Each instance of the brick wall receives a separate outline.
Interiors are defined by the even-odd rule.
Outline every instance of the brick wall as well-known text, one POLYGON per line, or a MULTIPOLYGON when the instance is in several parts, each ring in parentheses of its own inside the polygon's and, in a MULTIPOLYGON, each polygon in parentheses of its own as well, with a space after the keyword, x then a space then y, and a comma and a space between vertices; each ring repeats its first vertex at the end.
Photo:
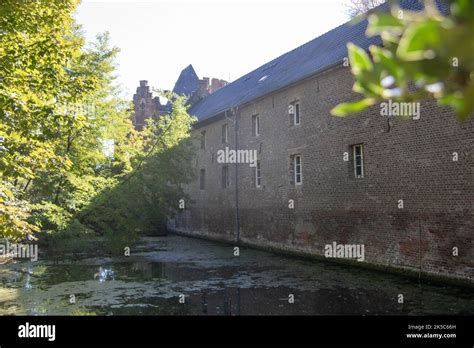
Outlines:
POLYGON ((154 116, 158 112, 159 102, 158 100, 153 98, 152 93, 148 84, 147 80, 142 80, 133 97, 134 108, 134 112, 132 118, 133 123, 138 130, 142 129, 146 124, 145 120, 154 116))
POLYGON ((195 165, 198 175, 201 168, 206 170, 205 190, 199 189, 199 180, 186 188, 193 200, 179 217, 173 220, 173 228, 181 232, 235 241, 239 224, 239 240, 256 245, 320 255, 324 255, 324 246, 334 241, 340 244, 365 244, 365 262, 381 265, 418 270, 421 261, 422 272, 474 280, 474 165, 474 117, 461 125, 449 109, 438 107, 433 101, 421 102, 420 120, 388 119, 380 115, 380 106, 376 105, 364 113, 343 118, 332 117, 328 111, 340 102, 359 98, 352 90, 353 79, 348 68, 338 67, 238 108, 238 149, 256 149, 261 163, 261 188, 254 187, 254 169, 247 164, 238 164, 238 213, 236 209, 236 164, 230 164, 230 188, 221 189, 221 165, 216 160, 218 150, 224 148, 221 138, 223 123, 229 124, 229 148, 235 148, 235 126, 233 121, 220 116, 212 123, 198 125, 194 132, 198 154, 195 165), (351 147, 363 143, 365 178, 355 179, 351 147), (293 184, 291 155, 301 154, 303 182, 299 187, 293 184), (287 106, 295 101, 300 103, 301 123, 298 127, 291 124, 287 106), (252 115, 259 115, 260 133, 256 138, 252 133, 252 115), (206 149, 199 149, 201 131, 206 131, 206 149), (452 256, 452 247, 459 247, 459 256, 452 256), (458 162, 452 161, 453 151, 459 154, 458 162), (349 162, 343 159, 344 152, 349 152, 349 162), (294 209, 289 209, 289 200, 294 200, 294 209), (403 209, 398 208, 399 199, 403 200, 403 209))

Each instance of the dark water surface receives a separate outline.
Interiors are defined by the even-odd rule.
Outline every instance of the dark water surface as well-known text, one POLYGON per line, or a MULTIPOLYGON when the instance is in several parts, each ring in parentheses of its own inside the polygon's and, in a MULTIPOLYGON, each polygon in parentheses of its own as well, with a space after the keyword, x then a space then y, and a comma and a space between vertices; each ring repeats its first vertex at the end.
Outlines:
POLYGON ((128 315, 352 315, 405 315, 428 314, 474 314, 474 298, 472 290, 448 286, 431 285, 423 283, 421 287, 412 279, 323 262, 298 259, 250 249, 241 248, 239 257, 233 256, 233 247, 213 242, 177 236, 145 238, 140 245, 133 250, 130 257, 66 259, 60 261, 40 259, 36 262, 22 262, 0 266, 0 314, 62 315, 66 314, 128 315), (398 294, 404 294, 404 304, 398 304, 398 294), (294 296, 294 304, 288 301, 290 293, 294 296), (76 304, 70 304, 71 295, 75 296, 76 304), (178 301, 183 293, 185 301, 184 305, 178 301))

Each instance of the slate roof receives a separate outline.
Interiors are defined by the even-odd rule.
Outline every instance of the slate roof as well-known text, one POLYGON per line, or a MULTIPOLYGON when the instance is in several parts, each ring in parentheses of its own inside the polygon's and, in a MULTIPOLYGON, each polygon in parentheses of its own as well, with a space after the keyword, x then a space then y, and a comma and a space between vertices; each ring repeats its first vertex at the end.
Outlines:
MULTIPOLYGON (((199 87, 199 78, 194 69, 190 63, 186 68, 182 70, 176 82, 172 91, 178 95, 185 95, 188 99, 199 87)), ((164 105, 159 104, 157 107, 160 112, 167 113, 172 113, 172 104, 169 100, 168 103, 164 105)))
MULTIPOLYGON (((347 43, 352 42, 361 47, 366 49, 373 44, 378 45, 382 43, 380 37, 367 38, 365 34, 367 23, 367 18, 355 24, 348 22, 341 25, 297 48, 284 54, 236 80, 193 105, 188 112, 197 117, 201 121, 211 118, 232 107, 238 106, 325 70, 342 62, 343 58, 347 56, 347 43)), ((401 8, 412 10, 421 10, 423 6, 421 0, 399 0, 401 8)), ((377 10, 384 11, 389 10, 389 4, 385 3, 379 6, 377 10)), ((438 3, 438 7, 447 11, 447 7, 438 3)))
POLYGON ((172 91, 178 95, 184 95, 189 98, 199 87, 199 79, 192 65, 191 64, 182 70, 179 77, 172 91))

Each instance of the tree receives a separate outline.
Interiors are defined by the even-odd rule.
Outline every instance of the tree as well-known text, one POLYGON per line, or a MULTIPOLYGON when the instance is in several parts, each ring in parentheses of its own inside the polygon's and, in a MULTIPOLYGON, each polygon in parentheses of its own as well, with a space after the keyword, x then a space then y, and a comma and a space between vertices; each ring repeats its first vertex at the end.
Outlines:
MULTIPOLYGON (((84 48, 71 65, 69 73, 72 76, 90 77, 95 79, 95 88, 82 95, 78 100, 57 111, 64 115, 64 122, 57 125, 53 132, 56 139, 55 153, 67 158, 70 163, 66 171, 59 171, 55 168, 46 168, 34 178, 32 186, 26 193, 30 200, 34 203, 32 221, 42 229, 42 236, 69 240, 74 237, 84 238, 90 230, 80 224, 76 217, 104 192, 115 188, 125 176, 135 168, 144 150, 145 134, 140 134, 134 129, 129 115, 130 103, 122 98, 120 89, 114 85, 114 62, 118 49, 110 46, 109 33, 96 36, 96 41, 84 48)), ((103 230, 96 233, 101 235, 103 230)))
POLYGON ((450 7, 449 15, 441 14, 433 1, 426 1, 424 10, 420 12, 406 11, 392 4, 391 13, 371 13, 368 18, 367 36, 380 35, 383 41, 382 47, 371 46, 368 53, 363 49, 351 43, 347 44, 351 69, 356 81, 352 89, 366 97, 361 101, 339 104, 330 112, 337 117, 360 111, 383 100, 406 101, 412 102, 434 97, 440 105, 450 106, 457 114, 459 120, 465 120, 474 110, 474 31, 474 2, 467 0, 448 0, 450 7))
POLYGON ((15 0, 4 0, 0 4, 0 136, 4 138, 0 152, 0 237, 21 238, 36 231, 48 224, 52 226, 65 226, 68 220, 98 192, 117 183, 115 177, 132 170, 132 162, 141 150, 140 139, 133 130, 128 113, 129 104, 119 96, 120 92, 113 84, 114 60, 119 49, 110 46, 108 34, 100 35, 94 44, 86 46, 80 28, 74 21, 72 15, 79 1, 74 0, 52 0, 47 2, 15 0), (114 138, 116 156, 106 156, 104 152, 104 141, 114 138), (34 216, 30 217, 32 208, 34 216))
POLYGON ((367 13, 370 10, 385 2, 385 0, 347 0, 347 2, 345 5, 345 13, 351 18, 367 13))
POLYGON ((188 183, 194 178, 192 165, 194 153, 190 136, 192 125, 196 120, 187 113, 184 97, 172 97, 168 95, 168 99, 173 100, 171 114, 160 116, 156 121, 150 119, 143 132, 144 140, 144 149, 133 171, 124 176, 115 186, 95 196, 91 204, 78 214, 78 218, 81 223, 106 236, 108 241, 107 245, 112 251, 123 252, 124 247, 130 247, 142 233, 153 233, 165 224, 167 218, 176 212, 180 199, 186 198, 182 185, 188 183))
POLYGON ((71 14, 79 2, 75 0, 53 0, 48 2, 15 0, 3 0, 0 5, 0 136, 4 138, 3 148, 0 154, 0 193, 3 198, 0 202, 0 235, 20 238, 38 229, 24 220, 28 215, 28 203, 17 198, 36 175, 38 171, 53 167, 60 171, 68 169, 69 161, 53 151, 58 142, 49 133, 56 123, 61 122, 61 117, 53 112, 56 104, 63 102, 71 94, 63 88, 69 80, 70 91, 78 89, 82 90, 91 88, 94 80, 71 80, 67 73, 70 61, 79 54, 82 41, 72 34, 73 20, 71 14))
POLYGON ((173 97, 173 112, 150 123, 143 132, 136 132, 130 120, 130 103, 122 98, 120 89, 114 84, 115 60, 119 50, 111 46, 108 33, 99 35, 94 43, 86 45, 80 26, 75 23, 72 14, 79 1, 73 0, 30 1, 22 0, 4 0, 0 5, 0 140, 0 237, 19 239, 34 233, 45 240, 86 237, 90 234, 106 235, 120 244, 124 240, 131 241, 141 232, 150 231, 171 212, 179 198, 185 197, 181 185, 189 181, 192 176, 191 164, 192 152, 189 136, 193 119, 187 114, 184 98, 173 97))

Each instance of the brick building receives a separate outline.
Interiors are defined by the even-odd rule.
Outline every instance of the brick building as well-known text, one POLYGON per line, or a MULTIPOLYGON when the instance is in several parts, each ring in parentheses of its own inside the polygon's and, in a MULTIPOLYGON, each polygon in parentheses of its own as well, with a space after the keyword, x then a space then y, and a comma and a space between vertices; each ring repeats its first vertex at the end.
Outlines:
MULTIPOLYGON (((197 180, 186 188, 191 200, 184 211, 168 223, 170 228, 181 233, 324 257, 326 246, 332 243, 365 245, 364 265, 375 265, 394 270, 401 269, 470 280, 474 280, 474 155, 474 117, 461 124, 450 109, 437 106, 431 99, 421 103, 419 119, 405 120, 381 116, 381 105, 376 105, 358 115, 341 118, 330 116, 330 110, 339 103, 361 98, 351 90, 354 80, 349 68, 342 63, 347 54, 346 45, 350 41, 364 48, 381 43, 379 38, 365 37, 366 20, 353 25, 346 23, 264 65, 204 98, 192 102, 190 113, 199 118, 194 130, 197 153, 195 165, 197 180), (258 160, 253 167, 245 163, 218 163, 218 151, 226 148, 238 150, 257 150, 258 160)), ((402 7, 421 9, 419 1, 403 0, 402 7)))
MULTIPOLYGON (((204 77, 203 79, 199 79, 192 65, 190 65, 182 70, 176 83, 172 91, 177 94, 186 96, 191 104, 196 103, 226 85, 228 81, 212 78, 204 77)), ((133 97, 134 109, 132 116, 132 121, 136 129, 142 129, 145 125, 145 120, 149 118, 156 118, 171 111, 171 107, 169 103, 165 103, 161 104, 159 97, 152 94, 148 85, 148 81, 142 80, 133 97)))

